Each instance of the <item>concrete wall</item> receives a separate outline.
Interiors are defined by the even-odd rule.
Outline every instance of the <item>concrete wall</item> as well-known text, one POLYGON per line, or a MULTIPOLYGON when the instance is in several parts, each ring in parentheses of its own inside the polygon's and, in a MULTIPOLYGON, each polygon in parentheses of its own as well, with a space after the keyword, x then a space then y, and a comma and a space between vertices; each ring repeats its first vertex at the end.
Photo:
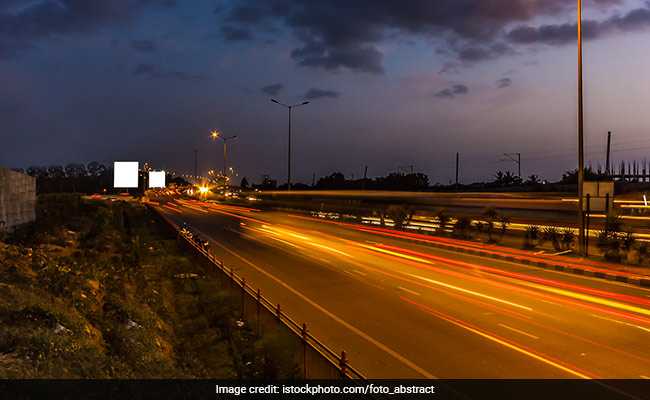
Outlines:
POLYGON ((36 191, 36 179, 26 174, 20 173, 4 168, 0 168, 0 230, 11 230, 16 226, 36 220, 35 219, 36 191))

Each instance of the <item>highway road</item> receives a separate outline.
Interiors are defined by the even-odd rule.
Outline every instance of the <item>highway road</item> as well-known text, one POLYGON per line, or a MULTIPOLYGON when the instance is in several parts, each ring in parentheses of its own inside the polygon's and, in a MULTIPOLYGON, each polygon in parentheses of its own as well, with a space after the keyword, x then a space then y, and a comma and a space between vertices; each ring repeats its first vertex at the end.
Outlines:
POLYGON ((212 251, 273 301, 282 304, 283 309, 297 321, 306 322, 310 331, 332 349, 346 351, 352 364, 370 378, 650 378, 650 290, 634 286, 440 249, 409 240, 402 233, 320 219, 304 215, 196 201, 180 201, 158 208, 177 223, 186 222, 211 241, 212 251))

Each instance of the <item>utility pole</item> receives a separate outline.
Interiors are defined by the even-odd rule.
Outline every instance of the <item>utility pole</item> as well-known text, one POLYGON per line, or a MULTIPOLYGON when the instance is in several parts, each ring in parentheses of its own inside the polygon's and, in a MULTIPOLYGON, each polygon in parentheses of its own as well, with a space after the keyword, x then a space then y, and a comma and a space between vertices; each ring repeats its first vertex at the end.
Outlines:
POLYGON ((456 159, 455 178, 455 184, 457 188, 459 184, 459 154, 457 151, 456 155, 456 159))
POLYGON ((194 151, 194 176, 196 180, 198 175, 198 151, 196 148, 194 151))
MULTIPOLYGON (((510 160, 517 164, 518 168, 518 176, 520 179, 522 178, 521 173, 521 153, 504 153, 504 156, 508 158, 510 160), (513 157, 517 156, 516 157, 516 158, 513 157)), ((501 160, 504 161, 506 160, 501 160)))
POLYGON ((582 0, 577 0, 577 8, 578 58, 578 147, 578 206, 579 240, 579 255, 585 255, 585 222, 583 208, 584 160, 583 107, 583 60, 582 37, 582 0))
POLYGON ((609 131, 607 137, 606 159, 606 176, 609 177, 611 172, 610 165, 610 161, 611 141, 611 131, 609 131))

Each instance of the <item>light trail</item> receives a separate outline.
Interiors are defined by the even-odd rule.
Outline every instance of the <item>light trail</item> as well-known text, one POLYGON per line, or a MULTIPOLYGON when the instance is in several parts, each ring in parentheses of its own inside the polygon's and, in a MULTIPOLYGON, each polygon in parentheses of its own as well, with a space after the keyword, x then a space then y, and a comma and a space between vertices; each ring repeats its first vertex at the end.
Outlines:
POLYGON ((412 255, 436 261, 449 263, 452 262, 456 265, 462 266, 467 268, 478 269, 492 273, 517 279, 538 283, 545 285, 574 290, 604 297, 625 301, 639 305, 650 306, 650 300, 635 296, 613 293, 562 282, 554 280, 536 277, 524 274, 505 271, 501 269, 478 264, 468 264, 442 257, 427 254, 389 245, 379 244, 378 247, 385 248, 398 252, 403 252, 412 255))
POLYGON ((530 307, 511 302, 506 300, 491 296, 478 292, 472 290, 466 289, 453 285, 438 281, 428 278, 413 274, 407 274, 414 278, 422 280, 430 283, 461 292, 490 300, 528 311, 534 310, 530 307))
POLYGON ((552 359, 548 356, 540 354, 528 349, 523 346, 510 341, 491 333, 485 331, 466 322, 432 309, 422 304, 416 302, 407 298, 401 297, 402 300, 418 308, 423 311, 435 316, 457 326, 487 339, 525 355, 561 370, 581 379, 592 379, 592 377, 585 372, 580 371, 577 367, 569 366, 564 365, 558 361, 552 359))

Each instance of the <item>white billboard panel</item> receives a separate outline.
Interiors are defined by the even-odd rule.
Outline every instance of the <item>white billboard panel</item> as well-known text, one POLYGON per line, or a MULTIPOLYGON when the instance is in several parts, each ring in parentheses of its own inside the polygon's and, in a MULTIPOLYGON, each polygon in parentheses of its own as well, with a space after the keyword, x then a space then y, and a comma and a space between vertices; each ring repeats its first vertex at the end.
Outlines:
POLYGON ((149 171, 149 188, 163 188, 166 186, 165 177, 165 171, 149 171))
POLYGON ((138 176, 139 162, 123 162, 115 161, 114 164, 114 188, 138 188, 138 176))

